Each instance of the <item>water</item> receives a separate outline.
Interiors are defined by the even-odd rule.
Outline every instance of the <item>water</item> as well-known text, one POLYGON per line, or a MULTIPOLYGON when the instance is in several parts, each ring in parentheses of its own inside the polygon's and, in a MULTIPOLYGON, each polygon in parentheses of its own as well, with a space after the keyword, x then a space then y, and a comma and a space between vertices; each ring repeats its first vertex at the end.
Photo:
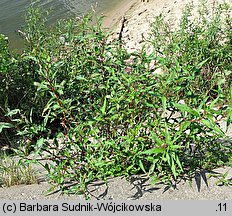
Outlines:
MULTIPOLYGON (((23 27, 24 23, 24 18, 25 12, 28 7, 32 1, 26 0, 0 0, 0 33, 4 34, 9 37, 10 45, 11 47, 18 48, 22 42, 16 32, 19 29, 23 27)), ((33 3, 37 4, 43 7, 44 9, 49 10, 51 9, 49 19, 49 23, 54 23, 57 19, 62 18, 66 18, 72 16, 79 16, 91 10, 91 6, 96 5, 96 0, 34 0, 33 3)), ((118 4, 122 0, 98 0, 97 5, 97 13, 108 11, 107 10, 111 9, 118 4)))

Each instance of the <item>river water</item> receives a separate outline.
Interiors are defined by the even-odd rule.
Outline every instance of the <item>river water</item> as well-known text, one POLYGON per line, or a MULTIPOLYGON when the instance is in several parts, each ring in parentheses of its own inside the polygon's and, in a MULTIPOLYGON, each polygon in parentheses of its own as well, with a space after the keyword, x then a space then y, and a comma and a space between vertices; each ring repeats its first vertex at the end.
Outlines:
MULTIPOLYGON (((92 6, 96 4, 96 0, 36 0, 32 1, 28 0, 0 0, 0 33, 4 34, 9 37, 10 46, 15 48, 20 47, 20 42, 19 37, 16 33, 17 30, 23 27, 24 23, 24 18, 25 12, 31 3, 40 5, 45 9, 50 11, 49 19, 49 23, 54 23, 57 19, 62 18, 66 18, 72 16, 78 16, 84 14, 90 10, 92 6)), ((121 0, 97 0, 97 13, 105 12, 114 8, 121 0)))

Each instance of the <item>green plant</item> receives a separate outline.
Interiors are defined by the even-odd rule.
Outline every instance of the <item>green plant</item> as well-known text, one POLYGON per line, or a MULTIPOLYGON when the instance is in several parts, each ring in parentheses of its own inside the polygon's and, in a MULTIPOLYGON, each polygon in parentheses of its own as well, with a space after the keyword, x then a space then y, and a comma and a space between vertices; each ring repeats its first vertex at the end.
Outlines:
POLYGON ((228 178, 228 171, 224 173, 221 173, 217 174, 219 173, 214 174, 214 173, 209 175, 209 178, 213 177, 218 179, 216 183, 217 186, 231 186, 231 182, 232 180, 228 178))
POLYGON ((15 140, 17 140, 16 131, 20 128, 20 119, 30 118, 32 115, 39 121, 40 117, 36 114, 40 112, 41 105, 47 101, 44 97, 43 100, 38 101, 34 92, 36 89, 33 82, 39 78, 35 72, 35 69, 32 61, 28 59, 22 57, 9 51, 8 43, 8 39, 2 35, 0 35, 0 46, 1 44, 0 53, 0 136, 1 146, 7 145, 10 147, 14 147, 15 140), (15 119, 18 119, 19 121, 15 122, 15 119))
POLYGON ((169 97, 176 101, 184 99, 186 103, 192 106, 198 105, 208 96, 209 101, 213 100, 218 97, 218 104, 223 103, 224 100, 228 100, 228 91, 231 81, 232 60, 231 55, 232 50, 231 45, 231 18, 230 13, 231 9, 231 5, 226 3, 222 4, 215 4, 215 8, 208 7, 207 1, 203 1, 199 7, 197 15, 193 11, 193 5, 187 5, 183 13, 180 24, 177 28, 173 29, 170 24, 166 21, 163 15, 157 16, 151 35, 151 42, 154 48, 154 53, 158 66, 166 70, 165 79, 162 79, 162 84, 164 87, 164 93, 169 97))
POLYGON ((0 158, 0 185, 6 187, 23 184, 31 184, 38 183, 36 173, 33 169, 31 165, 20 165, 16 158, 14 158, 4 155, 3 154, 0 158))

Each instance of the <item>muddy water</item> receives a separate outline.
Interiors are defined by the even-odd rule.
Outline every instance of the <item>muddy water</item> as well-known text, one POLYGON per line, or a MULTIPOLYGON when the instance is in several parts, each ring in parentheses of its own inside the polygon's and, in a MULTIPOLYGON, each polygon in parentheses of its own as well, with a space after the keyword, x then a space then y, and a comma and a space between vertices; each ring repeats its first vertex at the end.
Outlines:
MULTIPOLYGON (((24 18, 25 12, 28 7, 31 3, 36 4, 42 6, 45 10, 50 10, 49 23, 54 23, 57 19, 62 18, 66 18, 72 16, 76 16, 84 14, 90 10, 92 6, 96 4, 96 0, 36 0, 32 1, 26 0, 0 0, 0 33, 2 33, 9 37, 10 42, 10 46, 18 48, 22 42, 16 33, 17 30, 23 27, 24 23, 24 18)), ((118 4, 123 0, 97 0, 97 11, 98 13, 102 12, 106 12, 107 10, 111 10, 118 4)))

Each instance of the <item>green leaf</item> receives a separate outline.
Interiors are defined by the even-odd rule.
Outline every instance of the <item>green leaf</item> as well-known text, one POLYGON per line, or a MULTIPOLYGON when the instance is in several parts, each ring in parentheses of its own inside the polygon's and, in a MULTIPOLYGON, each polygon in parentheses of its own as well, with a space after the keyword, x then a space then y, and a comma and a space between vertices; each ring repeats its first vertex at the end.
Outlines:
POLYGON ((145 174, 146 173, 145 169, 141 160, 139 160, 139 166, 142 170, 145 174))
POLYGON ((171 169, 175 179, 176 179, 177 175, 175 164, 173 158, 171 158, 171 169))
POLYGON ((173 150, 177 149, 184 148, 184 146, 175 145, 171 145, 171 149, 173 150))
POLYGON ((151 107, 154 108, 154 104, 149 103, 145 103, 145 104, 147 107, 151 107))
POLYGON ((211 109, 211 113, 213 110, 215 109, 213 109, 218 102, 221 96, 220 94, 219 96, 212 101, 209 106, 209 108, 211 109))
POLYGON ((105 97, 104 103, 101 109, 102 116, 103 115, 105 115, 106 109, 106 99, 105 97))
POLYGON ((175 134, 174 138, 172 142, 175 143, 183 134, 190 125, 192 123, 188 121, 184 122, 182 123, 184 124, 181 124, 180 128, 175 134))
POLYGON ((166 121, 165 123, 165 129, 166 143, 168 144, 172 144, 171 138, 168 127, 166 121))
POLYGON ((219 85, 225 84, 226 82, 226 78, 220 78, 217 83, 219 85))
POLYGON ((79 80, 87 81, 87 79, 81 76, 76 76, 75 79, 81 81, 79 80))
POLYGON ((171 164, 169 152, 167 152, 166 155, 166 159, 169 165, 171 164))
POLYGON ((103 75, 100 73, 93 73, 92 75, 91 73, 91 78, 100 77, 103 75))
POLYGON ((199 113, 203 107, 203 105, 204 107, 207 101, 208 101, 209 97, 207 96, 208 97, 204 97, 204 98, 201 102, 197 110, 199 113))
POLYGON ((162 153, 166 150, 163 148, 152 148, 154 149, 150 149, 142 152, 139 154, 144 154, 149 155, 162 153))
POLYGON ((182 172, 183 170, 182 166, 179 160, 179 156, 178 158, 177 154, 175 160, 177 164, 181 170, 182 172))
POLYGON ((232 110, 229 110, 228 112, 227 125, 227 131, 229 127, 232 122, 232 110))
POLYGON ((42 112, 42 116, 44 116, 45 112, 50 109, 51 105, 55 102, 53 101, 49 101, 46 105, 43 111, 42 112))
POLYGON ((150 162, 154 162, 154 157, 150 156, 147 156, 146 159, 150 162))
POLYGON ((59 184, 63 184, 64 182, 64 176, 61 176, 59 180, 59 184))
POLYGON ((207 119, 203 119, 201 122, 206 126, 214 131, 218 133, 222 136, 224 136, 224 132, 219 128, 217 124, 207 119))
POLYGON ((4 128, 5 129, 13 128, 15 126, 13 124, 2 122, 0 122, 0 134, 4 128))
POLYGON ((156 143, 160 146, 163 144, 163 141, 160 139, 159 138, 152 130, 151 132, 152 138, 154 139, 156 143))
POLYGON ((36 144, 38 148, 41 148, 44 142, 44 138, 42 138, 38 140, 36 144))
POLYGON ((162 102, 162 106, 164 111, 166 111, 167 105, 167 101, 165 97, 163 97, 161 98, 162 102))
POLYGON ((185 104, 173 103, 173 106, 183 112, 186 112, 191 114, 197 117, 200 117, 200 113, 197 111, 189 107, 185 104))
POLYGON ((50 168, 47 162, 44 166, 44 167, 48 172, 50 175, 50 168))
POLYGON ((200 68, 211 58, 208 58, 206 59, 197 65, 198 67, 199 68, 200 68))
POLYGON ((230 89, 230 104, 232 108, 232 84, 231 82, 230 89))
POLYGON ((73 160, 71 159, 70 158, 69 162, 72 167, 76 165, 75 164, 73 160))
POLYGON ((156 176, 151 176, 151 184, 154 184, 155 185, 159 180, 160 179, 156 176))

